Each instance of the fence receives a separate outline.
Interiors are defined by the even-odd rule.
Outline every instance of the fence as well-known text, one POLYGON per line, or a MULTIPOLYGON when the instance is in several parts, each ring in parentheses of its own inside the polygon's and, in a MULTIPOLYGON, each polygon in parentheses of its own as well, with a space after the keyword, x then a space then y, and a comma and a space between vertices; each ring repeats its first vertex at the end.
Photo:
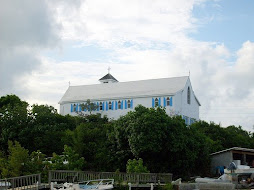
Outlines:
POLYGON ((1 190, 8 189, 16 190, 31 189, 39 189, 41 186, 41 174, 32 174, 34 175, 29 175, 17 177, 2 179, 0 179, 0 188, 1 190))
POLYGON ((123 182, 139 184, 142 183, 170 183, 172 180, 172 174, 170 173, 137 173, 139 174, 133 173, 112 172, 94 172, 76 171, 56 170, 52 171, 49 171, 49 184, 52 182, 79 182, 88 180, 99 179, 115 179, 116 182, 123 182))

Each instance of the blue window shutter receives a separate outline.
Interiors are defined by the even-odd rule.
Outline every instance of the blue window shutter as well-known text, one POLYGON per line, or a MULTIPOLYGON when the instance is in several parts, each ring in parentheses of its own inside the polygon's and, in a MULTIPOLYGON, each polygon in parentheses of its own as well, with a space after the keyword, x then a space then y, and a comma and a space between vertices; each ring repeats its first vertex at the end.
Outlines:
POLYGON ((81 105, 79 103, 79 109, 80 113, 82 110, 81 109, 81 105))
POLYGON ((106 102, 103 102, 102 105, 102 109, 104 112, 104 103, 106 102))
POLYGON ((123 109, 123 101, 121 101, 121 109, 123 109))
POLYGON ((114 109, 114 101, 112 101, 112 107, 111 105, 113 111, 114 109))
POLYGON ((173 106, 173 101, 171 96, 170 101, 170 106, 173 106))
POLYGON ((118 108, 118 104, 116 100, 115 102, 115 110, 119 109, 118 108))
POLYGON ((131 100, 130 104, 130 108, 133 109, 133 100, 131 100))
POLYGON ((99 102, 97 102, 97 111, 99 111, 99 102))
POLYGON ((166 98, 164 96, 163 106, 166 107, 166 98))
POLYGON ((153 97, 152 99, 152 105, 153 109, 155 105, 155 101, 153 97))
POLYGON ((161 98, 159 98, 158 105, 161 106, 161 98))
POLYGON ((106 112, 108 109, 108 102, 106 102, 106 112))
POLYGON ((125 109, 127 109, 127 100, 125 100, 125 109))
POLYGON ((79 104, 76 104, 76 110, 74 111, 78 111, 79 104))
POLYGON ((73 112, 73 105, 71 103, 71 110, 69 111, 73 112))

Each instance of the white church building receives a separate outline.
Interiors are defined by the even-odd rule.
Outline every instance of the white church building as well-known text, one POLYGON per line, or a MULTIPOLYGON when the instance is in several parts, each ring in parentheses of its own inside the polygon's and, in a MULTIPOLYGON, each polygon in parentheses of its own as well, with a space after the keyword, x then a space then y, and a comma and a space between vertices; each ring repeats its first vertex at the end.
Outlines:
POLYGON ((97 105, 98 108, 91 113, 95 114, 99 113, 103 116, 105 115, 111 119, 117 119, 121 116, 126 114, 130 111, 133 111, 136 106, 141 105, 150 108, 159 106, 165 108, 166 113, 169 115, 180 115, 184 119, 186 124, 189 125, 199 119, 199 106, 201 106, 193 91, 190 80, 188 76, 168 78, 155 79, 135 81, 125 82, 119 82, 109 73, 100 79, 100 84, 73 86, 69 86, 69 87, 60 101, 60 114, 65 115, 69 114, 74 116, 79 112, 83 112, 89 114, 87 110, 82 110, 80 104, 85 104, 88 99, 92 102, 97 105))

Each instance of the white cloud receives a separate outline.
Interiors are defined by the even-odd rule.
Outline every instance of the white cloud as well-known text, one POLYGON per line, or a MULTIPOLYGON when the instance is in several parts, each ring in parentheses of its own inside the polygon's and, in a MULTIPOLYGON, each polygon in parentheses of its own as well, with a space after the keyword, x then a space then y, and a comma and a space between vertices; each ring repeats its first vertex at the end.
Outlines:
POLYGON ((62 35, 64 39, 75 40, 82 40, 86 44, 95 43, 107 47, 109 46, 114 48, 117 45, 121 45, 126 42, 130 43, 143 44, 147 47, 153 42, 159 43, 163 43, 167 42, 172 43, 183 38, 186 31, 194 28, 195 19, 192 17, 191 13, 193 6, 200 3, 200 1, 188 1, 184 0, 176 1, 168 1, 162 0, 158 1, 146 0, 120 0, 122 1, 114 0, 103 1, 95 0, 87 0, 80 4, 80 8, 74 11, 69 11, 68 6, 61 6, 57 10, 57 19, 62 23, 63 29, 62 35))
POLYGON ((233 65, 226 62, 226 64, 218 65, 219 66, 207 88, 206 89, 203 85, 202 89, 207 90, 204 98, 208 98, 203 108, 204 112, 205 119, 213 120, 217 122, 221 122, 224 126, 231 125, 242 125, 246 130, 253 131, 254 118, 252 117, 254 113, 254 103, 253 98, 254 86, 252 82, 254 79, 253 73, 254 69, 254 43, 248 41, 243 44, 241 49, 237 53, 237 57, 236 61, 233 65))
POLYGON ((115 0, 101 1, 97 0, 37 1, 28 0, 20 2, 12 0, 4 3, 0 8, 0 21, 1 25, 0 32, 0 82, 1 94, 16 93, 31 103, 45 103, 58 107, 57 103, 68 87, 68 81, 71 85, 92 84, 97 83, 98 79, 106 74, 108 65, 112 68, 111 73, 120 81, 127 81, 154 78, 188 75, 191 71, 191 79, 195 92, 201 103, 201 119, 212 120, 225 126, 233 124, 242 126, 251 131, 254 120, 249 114, 254 107, 254 102, 252 98, 254 94, 253 74, 254 66, 254 43, 247 41, 237 53, 229 51, 223 43, 203 42, 192 39, 188 36, 189 33, 198 29, 200 21, 192 15, 193 7, 202 5, 204 1, 184 0, 177 1, 159 0, 155 1, 149 0, 115 0), (95 45, 110 50, 108 58, 103 61, 58 61, 43 55, 45 49, 49 50, 59 45, 59 39, 62 43, 60 48, 65 48, 66 44, 81 44, 85 46, 95 45))
POLYGON ((57 32, 58 26, 54 21, 52 14, 46 3, 41 0, 37 1, 29 0, 20 1, 16 0, 10 0, 6 1, 1 1, 0 12, 0 67, 0 94, 3 95, 9 93, 15 93, 21 95, 23 98, 28 92, 18 86, 19 78, 25 74, 29 74, 41 64, 39 56, 39 50, 47 48, 52 48, 57 44, 58 40, 57 32))

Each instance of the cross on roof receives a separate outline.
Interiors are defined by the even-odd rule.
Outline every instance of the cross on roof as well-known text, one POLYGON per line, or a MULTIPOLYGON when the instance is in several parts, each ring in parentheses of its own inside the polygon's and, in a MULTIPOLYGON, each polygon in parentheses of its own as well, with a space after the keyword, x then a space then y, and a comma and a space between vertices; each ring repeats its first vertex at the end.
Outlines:
POLYGON ((109 66, 108 69, 108 73, 110 73, 111 68, 109 66))

